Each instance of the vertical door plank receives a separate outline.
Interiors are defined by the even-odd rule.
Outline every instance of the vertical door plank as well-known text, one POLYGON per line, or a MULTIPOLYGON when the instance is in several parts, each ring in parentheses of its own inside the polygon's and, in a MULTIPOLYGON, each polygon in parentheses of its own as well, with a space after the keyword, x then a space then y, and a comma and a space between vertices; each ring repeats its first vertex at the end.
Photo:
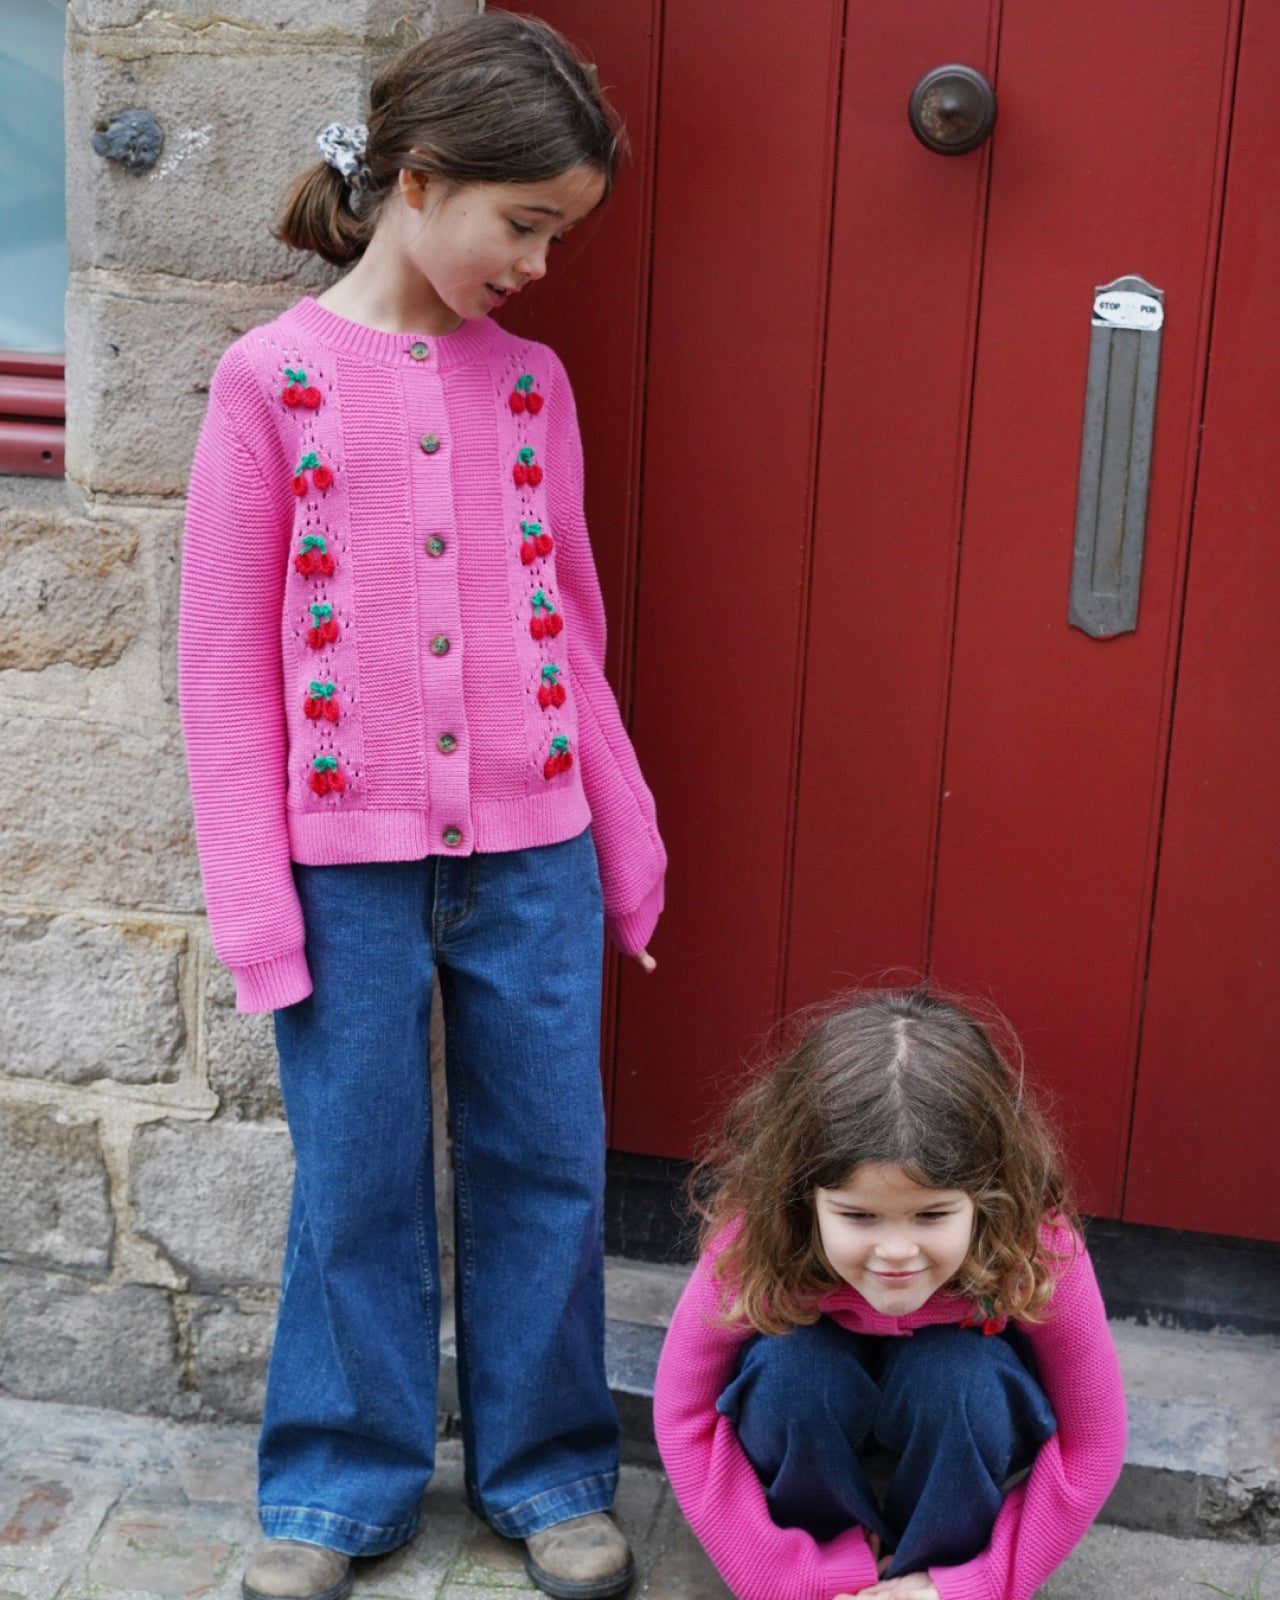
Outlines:
MULTIPOLYGON (((662 0, 633 0, 625 6, 606 0, 539 0, 538 13, 597 64, 602 83, 625 122, 632 155, 622 164, 608 205, 579 228, 553 256, 548 277, 503 313, 504 325, 550 344, 564 361, 575 390, 586 460, 586 510, 609 621, 608 674, 625 712, 629 701, 638 535, 638 514, 653 196, 654 109, 662 0)), ((612 1100, 617 972, 615 959, 607 962, 602 1058, 607 1102, 612 1100)))
POLYGON ((690 1131, 705 1122, 716 1080, 732 1069, 743 1041, 776 1016, 795 761, 795 703, 810 527, 817 396, 831 212, 831 177, 842 0, 813 0, 784 10, 765 0, 667 0, 663 36, 633 723, 671 854, 667 914, 654 947, 660 970, 649 980, 628 966, 622 972, 612 1143, 618 1148, 652 1154, 687 1154, 690 1131))
POLYGON ((951 636, 952 605, 990 145, 960 158, 931 154, 912 135, 905 112, 910 91, 925 72, 945 62, 962 61, 993 77, 998 5, 953 0, 915 9, 908 25, 898 0, 871 0, 851 6, 845 47, 826 359, 790 927, 787 1007, 813 1003, 839 986, 892 969, 919 974, 924 968, 951 636))
POLYGON ((931 960, 942 982, 987 990, 1010 1009, 1036 1071, 1056 1089, 1087 1207, 1114 1215, 1119 1199, 1167 734, 1168 701, 1207 325, 1205 310, 1222 152, 1221 93, 1232 55, 1234 6, 1229 0, 1136 0, 1124 6, 1081 0, 1071 6, 1006 7, 1000 45, 1001 128, 992 177, 931 960), (1138 632, 1099 642, 1066 625, 1092 288, 1130 271, 1166 290, 1166 316, 1138 632))
POLYGON ((1280 980, 1280 609, 1280 543, 1276 520, 1280 483, 1274 421, 1280 414, 1280 245, 1280 148, 1275 139, 1274 96, 1280 80, 1280 3, 1251 0, 1245 10, 1195 518, 1125 1216, 1139 1222, 1280 1240, 1280 1205, 1275 1182, 1275 1131, 1280 1119, 1276 990, 1280 980))

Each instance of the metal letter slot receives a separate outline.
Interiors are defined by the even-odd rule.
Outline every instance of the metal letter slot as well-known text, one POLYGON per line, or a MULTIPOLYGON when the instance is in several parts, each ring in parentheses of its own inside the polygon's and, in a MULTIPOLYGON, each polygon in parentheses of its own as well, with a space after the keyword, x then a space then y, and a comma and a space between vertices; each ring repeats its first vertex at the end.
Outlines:
POLYGON ((1136 629, 1142 564, 1165 294, 1139 277, 1127 276, 1095 289, 1082 444, 1069 615, 1069 623, 1096 638, 1109 637, 1136 629))

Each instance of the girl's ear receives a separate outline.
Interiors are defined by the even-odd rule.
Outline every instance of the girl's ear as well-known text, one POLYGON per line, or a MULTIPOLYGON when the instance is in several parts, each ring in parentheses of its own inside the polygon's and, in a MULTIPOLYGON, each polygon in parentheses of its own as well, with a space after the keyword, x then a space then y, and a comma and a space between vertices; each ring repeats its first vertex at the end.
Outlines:
POLYGON ((425 204, 428 179, 422 174, 412 170, 402 168, 397 176, 400 195, 411 209, 418 211, 422 210, 425 204))

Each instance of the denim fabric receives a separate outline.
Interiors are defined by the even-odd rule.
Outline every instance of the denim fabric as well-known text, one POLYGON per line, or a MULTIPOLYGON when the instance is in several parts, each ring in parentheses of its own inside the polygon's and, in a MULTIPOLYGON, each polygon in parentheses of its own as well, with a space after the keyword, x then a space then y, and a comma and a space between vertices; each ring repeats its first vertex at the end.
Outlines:
POLYGON ((884 1550, 895 1552, 886 1577, 969 1560, 985 1549, 1009 1479, 1030 1465, 1041 1444, 1057 1430, 1051 1407, 1022 1356, 1020 1336, 985 1336, 976 1330, 943 1325, 921 1328, 908 1337, 878 1338, 849 1332, 824 1316, 815 1323, 778 1337, 758 1336, 743 1349, 734 1378, 719 1399, 717 1409, 733 1422, 744 1450, 761 1478, 770 1514, 778 1526, 803 1528, 824 1542, 855 1524, 879 1535, 884 1550), (878 1497, 867 1473, 867 1456, 880 1448, 896 1458, 886 1495, 878 1497))
POLYGON ((460 1387, 470 1502, 504 1535, 521 1536, 612 1503, 620 1436, 603 1369, 603 1108, 598 1058, 603 909, 594 849, 587 831, 569 842, 522 851, 397 863, 295 868, 315 993, 275 1015, 281 1079, 297 1169, 260 1449, 260 1513, 267 1537, 300 1539, 361 1556, 389 1550, 413 1535, 434 1461, 439 1282, 434 1204, 428 1040, 432 969, 439 968, 447 1028, 447 1073, 454 1141, 460 1387))

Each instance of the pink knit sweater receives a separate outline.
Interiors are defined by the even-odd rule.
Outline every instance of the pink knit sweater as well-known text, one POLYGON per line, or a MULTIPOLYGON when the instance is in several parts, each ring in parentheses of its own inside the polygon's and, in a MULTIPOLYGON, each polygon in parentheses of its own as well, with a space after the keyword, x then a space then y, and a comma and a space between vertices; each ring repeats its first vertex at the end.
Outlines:
POLYGON ((645 946, 661 910, 665 859, 653 807, 604 673, 605 619, 583 514, 582 455, 572 392, 556 355, 484 319, 442 337, 382 333, 348 321, 308 299, 237 341, 219 362, 194 463, 187 516, 180 626, 180 690, 200 857, 215 949, 235 977, 241 1011, 288 1006, 310 993, 303 925, 289 865, 405 860, 519 849, 566 840, 592 825, 611 935, 627 953, 645 946))
MULTIPOLYGON (((658 1368, 654 1409, 657 1440, 676 1497, 696 1533, 738 1600, 830 1600, 876 1582, 875 1560, 861 1528, 855 1527, 821 1544, 800 1529, 776 1527, 769 1516, 760 1482, 743 1452, 732 1424, 714 1408, 730 1379, 738 1351, 752 1330, 717 1323, 718 1286, 710 1255, 703 1255, 675 1312, 658 1368)), ((965 1564, 929 1569, 942 1600, 1027 1600, 1084 1536, 1120 1475, 1126 1438, 1125 1406, 1118 1363, 1090 1259, 1065 1228, 1050 1237, 1058 1253, 1075 1250, 1058 1275, 1048 1322, 1021 1325, 1036 1355, 1040 1380, 1056 1416, 1059 1430, 1039 1450, 1030 1475, 1006 1496, 986 1551, 965 1564)), ((844 1285, 822 1301, 821 1311, 852 1331, 884 1336, 908 1336, 918 1327, 964 1320, 974 1307, 948 1294, 935 1294, 920 1310, 898 1319, 875 1312, 856 1290, 844 1285)))

